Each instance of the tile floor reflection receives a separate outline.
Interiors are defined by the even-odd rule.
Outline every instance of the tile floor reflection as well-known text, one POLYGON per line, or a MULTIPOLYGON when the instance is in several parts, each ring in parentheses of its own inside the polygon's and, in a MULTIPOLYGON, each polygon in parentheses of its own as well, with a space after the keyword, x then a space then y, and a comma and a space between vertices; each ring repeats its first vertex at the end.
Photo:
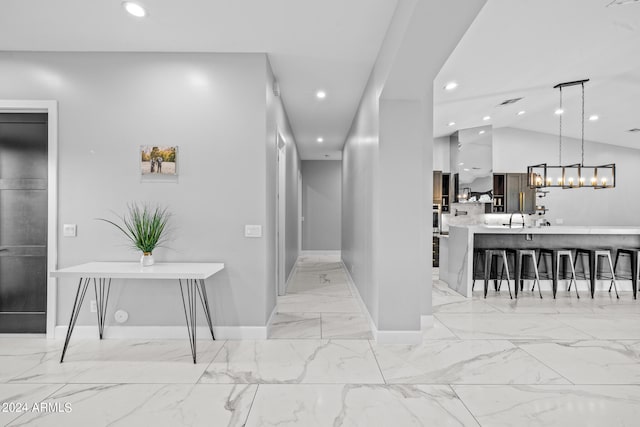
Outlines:
POLYGON ((560 292, 556 300, 544 292, 542 301, 527 291, 515 302, 505 293, 490 293, 486 300, 477 291, 472 299, 464 299, 436 280, 433 287, 434 326, 424 330, 421 345, 381 345, 372 340, 367 324, 347 283, 346 274, 336 259, 305 259, 291 284, 294 297, 275 318, 269 341, 198 341, 198 363, 193 365, 187 340, 73 340, 64 364, 58 363, 62 343, 38 338, 0 337, 0 401, 7 409, 0 412, 0 425, 17 426, 361 426, 636 426, 640 415, 640 302, 623 292, 620 301, 601 291, 594 300, 560 292), (44 402, 50 411, 9 411, 8 402, 23 403, 28 408, 44 402), (340 301, 332 310, 324 311, 330 298, 340 301), (64 412, 67 403, 72 411, 64 412))

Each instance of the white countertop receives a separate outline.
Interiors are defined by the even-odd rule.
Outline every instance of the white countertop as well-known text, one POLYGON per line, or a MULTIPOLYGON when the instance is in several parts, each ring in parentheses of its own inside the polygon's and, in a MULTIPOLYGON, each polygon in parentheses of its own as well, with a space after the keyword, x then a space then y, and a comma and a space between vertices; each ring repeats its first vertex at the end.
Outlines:
POLYGON ((157 263, 151 266, 146 267, 142 267, 139 262, 91 262, 75 266, 59 269, 51 272, 51 277, 78 278, 104 278, 139 279, 206 279, 225 268, 223 263, 157 263))
POLYGON ((479 225, 464 225, 455 226, 451 225, 450 228, 467 228, 471 233, 478 234, 558 234, 562 235, 570 234, 583 235, 587 234, 598 235, 640 235, 640 227, 626 226, 557 226, 527 227, 515 226, 512 228, 501 226, 479 225))

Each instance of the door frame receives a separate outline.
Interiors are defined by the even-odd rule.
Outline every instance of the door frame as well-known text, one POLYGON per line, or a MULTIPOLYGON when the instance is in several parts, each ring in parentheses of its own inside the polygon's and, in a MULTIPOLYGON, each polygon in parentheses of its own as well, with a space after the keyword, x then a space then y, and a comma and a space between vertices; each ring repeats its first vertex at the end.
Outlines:
POLYGON ((298 233, 298 257, 302 250, 302 228, 304 219, 303 216, 303 210, 302 195, 303 191, 302 182, 302 174, 300 169, 298 169, 297 192, 298 201, 297 199, 298 206, 297 209, 298 213, 297 217, 298 233))
POLYGON ((276 238, 276 287, 277 295, 281 296, 286 294, 286 284, 287 280, 286 273, 286 246, 285 242, 286 224, 286 142, 279 129, 277 129, 276 136, 277 166, 276 211, 277 211, 276 218, 277 223, 276 226, 277 231, 276 238))
POLYGON ((0 113, 47 113, 48 117, 48 179, 47 186, 48 214, 47 237, 47 302, 46 325, 46 336, 48 340, 54 338, 57 315, 57 284, 56 279, 51 277, 51 272, 57 268, 58 242, 57 221, 58 201, 58 103, 54 100, 0 100, 0 113))

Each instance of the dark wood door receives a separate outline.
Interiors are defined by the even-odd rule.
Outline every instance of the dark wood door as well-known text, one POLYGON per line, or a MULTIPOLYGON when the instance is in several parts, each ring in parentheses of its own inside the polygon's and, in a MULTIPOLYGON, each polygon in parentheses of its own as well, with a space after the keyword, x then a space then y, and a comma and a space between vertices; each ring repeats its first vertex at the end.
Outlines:
POLYGON ((0 333, 46 333, 47 249, 47 195, 48 157, 47 114, 15 113, 0 113, 0 333))
POLYGON ((507 173, 506 176, 506 195, 505 193, 506 211, 507 213, 520 212, 520 194, 521 190, 520 183, 520 174, 516 173, 507 173))

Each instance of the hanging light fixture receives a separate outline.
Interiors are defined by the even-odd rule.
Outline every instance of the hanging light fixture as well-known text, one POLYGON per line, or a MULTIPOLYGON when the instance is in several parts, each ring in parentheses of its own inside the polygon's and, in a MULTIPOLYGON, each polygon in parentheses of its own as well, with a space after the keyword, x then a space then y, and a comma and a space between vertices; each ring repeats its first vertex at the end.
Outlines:
POLYGON ((551 166, 545 163, 527 167, 530 188, 537 188, 560 187, 564 189, 580 188, 584 187, 598 189, 611 188, 615 187, 615 163, 596 166, 584 166, 584 122, 585 118, 584 109, 584 84, 590 80, 588 79, 557 84, 553 89, 559 89, 560 99, 559 108, 555 111, 559 118, 559 159, 558 166, 551 166), (581 163, 562 165, 562 121, 563 115, 562 94, 563 88, 577 85, 581 85, 582 95, 581 148, 581 163))

